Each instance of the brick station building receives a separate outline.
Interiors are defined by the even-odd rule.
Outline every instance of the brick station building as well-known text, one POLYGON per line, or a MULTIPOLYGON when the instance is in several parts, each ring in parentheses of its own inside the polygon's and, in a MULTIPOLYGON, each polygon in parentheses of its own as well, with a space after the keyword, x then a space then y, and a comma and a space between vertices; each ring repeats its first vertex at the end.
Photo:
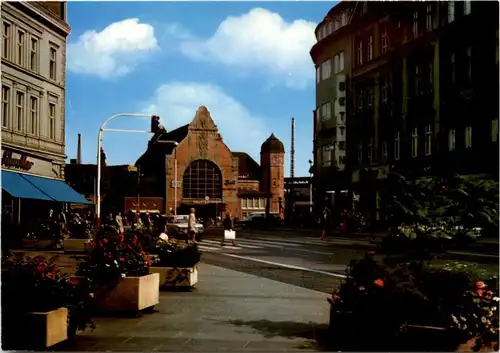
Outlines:
MULTIPOLYGON (((141 173, 140 191, 141 197, 162 206, 166 213, 188 214, 191 207, 195 208, 198 216, 206 219, 222 216, 227 209, 235 217, 240 219, 251 212, 265 212, 268 201, 270 213, 278 213, 284 209, 284 162, 285 152, 283 144, 273 134, 262 144, 260 165, 245 152, 232 152, 224 142, 215 123, 206 107, 200 106, 192 122, 162 135, 157 142, 149 141, 148 150, 135 162, 141 173), (174 141, 178 143, 177 147, 164 141, 174 141)), ((138 209, 136 198, 132 196, 125 198, 125 211, 138 209)))

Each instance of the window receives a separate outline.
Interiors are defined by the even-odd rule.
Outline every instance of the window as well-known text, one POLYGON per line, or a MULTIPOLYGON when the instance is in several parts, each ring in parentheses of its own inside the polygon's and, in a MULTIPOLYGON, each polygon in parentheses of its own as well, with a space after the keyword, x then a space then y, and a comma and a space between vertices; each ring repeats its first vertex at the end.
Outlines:
POLYGON ((347 16, 346 12, 342 12, 341 15, 341 26, 345 26, 347 23, 347 16))
POLYGON ((344 97, 340 97, 339 100, 339 105, 343 107, 344 105, 345 107, 346 102, 346 98, 344 97))
POLYGON ((448 4, 448 23, 450 23, 454 21, 455 17, 455 2, 453 1, 449 1, 448 4))
POLYGON ((329 60, 325 60, 321 65, 321 79, 324 80, 330 77, 331 73, 331 59, 327 59, 329 60))
POLYGON ((388 51, 388 43, 387 30, 388 29, 384 28, 382 33, 381 40, 381 53, 384 54, 388 51))
POLYGON ((320 66, 317 66, 316 69, 316 83, 319 83, 321 79, 321 73, 320 66))
POLYGON ((2 86, 2 127, 8 127, 10 114, 10 88, 6 86, 2 86))
MULTIPOLYGON (((203 159, 199 159, 190 163, 190 164, 186 169, 182 177, 182 194, 185 199, 204 200, 208 196, 210 200, 222 200, 223 180, 221 171, 216 164, 208 160, 203 159)), ((251 207, 249 203, 246 206, 251 207)))
POLYGON ((50 48, 50 54, 49 73, 49 78, 55 80, 56 80, 57 76, 57 50, 54 48, 50 48))
POLYGON ((373 36, 370 35, 368 43, 368 61, 372 60, 373 58, 373 36))
POLYGON ((471 1, 464 1, 464 15, 470 15, 471 13, 471 1))
POLYGON ((468 47, 466 51, 467 61, 467 77, 469 81, 469 83, 472 79, 472 51, 471 47, 468 47))
POLYGON ((427 124, 425 128, 425 155, 427 155, 427 156, 432 154, 432 128, 431 124, 427 124))
POLYGON ((418 156, 418 128, 413 128, 412 131, 412 140, 411 149, 412 157, 414 158, 418 156))
POLYGON ((30 99, 30 112, 29 129, 29 133, 34 134, 36 134, 37 131, 36 126, 37 128, 38 114, 38 98, 36 97, 31 96, 30 99))
POLYGON ((450 129, 448 135, 448 150, 451 151, 455 150, 456 142, 456 133, 455 129, 450 129))
POLYGON ((455 53, 452 53, 450 57, 450 67, 451 79, 452 83, 455 83, 455 78, 456 80, 455 73, 455 53))
POLYGON ((371 138, 368 140, 367 149, 367 158, 369 163, 372 163, 373 161, 373 138, 371 138))
POLYGON ((346 83, 343 81, 342 81, 338 83, 338 88, 340 92, 345 92, 346 88, 346 83))
POLYGON ((25 34, 22 30, 18 30, 17 37, 17 58, 16 63, 19 65, 24 66, 25 54, 25 34))
POLYGON ((362 165, 363 155, 363 147, 362 142, 359 142, 358 145, 358 164, 362 165))
POLYGON ((242 209, 246 209, 248 207, 247 200, 246 198, 242 198, 241 201, 241 207, 242 209))
POLYGON ((255 198, 253 200, 253 208, 259 208, 259 199, 255 198))
POLYGON ((465 128, 465 148, 469 149, 470 148, 472 147, 472 128, 473 127, 469 126, 465 128))
POLYGON ((394 133, 394 158, 395 160, 399 160, 400 158, 400 135, 399 131, 394 133))
POLYGON ((260 198, 259 201, 259 208, 261 209, 265 209, 266 205, 266 199, 264 198, 260 198))
POLYGON ((339 55, 335 55, 334 60, 334 74, 337 74, 340 70, 340 68, 339 55))
POLYGON ((327 102, 321 106, 321 121, 328 121, 331 117, 331 102, 327 102))
POLYGON ((30 70, 35 71, 35 72, 38 71, 38 62, 37 58, 38 46, 38 40, 34 38, 31 38, 30 57, 30 70))
POLYGON ((428 32, 432 31, 432 4, 427 4, 426 9, 426 29, 428 32))
POLYGON ((339 126, 340 135, 343 139, 345 132, 345 127, 343 126, 339 126))
POLYGON ((370 110, 373 106, 373 88, 371 87, 370 86, 367 90, 367 105, 370 110))
POLYGON ((364 98, 364 94, 363 89, 360 88, 358 91, 358 95, 357 100, 358 111, 362 111, 363 109, 364 101, 363 103, 364 98))
POLYGON ((329 145, 325 145, 327 146, 323 146, 322 151, 322 166, 325 167, 331 166, 333 146, 329 145))
POLYGON ((491 121, 491 137, 493 142, 497 142, 498 141, 499 129, 499 119, 495 119, 491 121))
POLYGON ((415 11, 413 14, 413 36, 414 38, 418 37, 419 32, 418 25, 418 11, 415 11))
POLYGON ((383 141, 382 144, 382 162, 385 163, 387 162, 388 158, 388 145, 387 141, 383 141))
POLYGON ((20 131, 24 130, 23 129, 24 115, 25 94, 22 92, 16 92, 16 113, 17 129, 20 131))
POLYGON ((7 59, 9 59, 11 55, 10 54, 10 49, 11 29, 11 25, 7 23, 3 22, 3 29, 2 38, 3 36, 2 56, 7 59))
POLYGON ((53 140, 55 139, 55 129, 56 109, 56 105, 53 103, 49 103, 49 122, 48 120, 49 126, 48 125, 49 131, 49 138, 53 140))
POLYGON ((344 124, 345 122, 345 112, 339 112, 340 116, 340 122, 344 124))
POLYGON ((389 91, 388 79, 386 78, 384 78, 382 82, 381 96, 383 105, 388 103, 388 89, 389 91))
POLYGON ((357 57, 358 65, 362 65, 363 63, 363 43, 361 39, 358 44, 358 48, 357 55, 358 53, 357 57))
POLYGON ((420 68, 417 64, 415 67, 415 75, 414 79, 415 87, 414 86, 415 92, 414 90, 415 96, 418 96, 420 92, 420 68))
POLYGON ((344 70, 344 53, 343 51, 339 53, 339 72, 343 72, 344 70))

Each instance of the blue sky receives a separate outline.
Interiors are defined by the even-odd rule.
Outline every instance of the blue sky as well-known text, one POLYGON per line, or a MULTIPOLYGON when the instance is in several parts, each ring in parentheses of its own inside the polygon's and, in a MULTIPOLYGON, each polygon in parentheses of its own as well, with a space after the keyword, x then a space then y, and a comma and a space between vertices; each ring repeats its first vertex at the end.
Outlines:
MULTIPOLYGON (((296 176, 308 175, 308 162, 312 154, 312 112, 314 108, 314 67, 308 54, 315 41, 313 29, 332 6, 333 2, 205 2, 201 3, 177 2, 68 2, 68 19, 72 32, 68 40, 66 114, 67 152, 68 158, 75 158, 77 134, 82 133, 83 163, 95 163, 98 128, 108 116, 119 113, 143 113, 160 115, 162 123, 170 130, 191 121, 199 105, 207 106, 225 141, 232 150, 247 152, 259 162, 260 145, 272 132, 284 142, 287 155, 287 176, 289 172, 290 148, 290 123, 293 116, 296 120, 296 176)), ((147 147, 148 134, 106 132, 103 144, 109 164, 133 164, 147 147)), ((148 130, 150 119, 122 117, 112 122, 110 128, 148 130)))

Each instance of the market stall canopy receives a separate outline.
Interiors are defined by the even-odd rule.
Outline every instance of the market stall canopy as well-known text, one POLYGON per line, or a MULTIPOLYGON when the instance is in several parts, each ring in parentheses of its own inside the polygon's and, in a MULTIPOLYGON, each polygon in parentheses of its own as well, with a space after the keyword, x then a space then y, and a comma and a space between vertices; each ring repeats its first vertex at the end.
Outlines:
POLYGON ((91 204, 91 202, 87 200, 68 185, 64 181, 13 172, 2 170, 2 188, 14 197, 21 198, 26 198, 46 200, 61 202, 83 204, 91 204))
POLYGON ((32 184, 18 173, 2 170, 2 189, 4 190, 12 196, 16 198, 31 199, 36 199, 50 201, 55 201, 32 184))

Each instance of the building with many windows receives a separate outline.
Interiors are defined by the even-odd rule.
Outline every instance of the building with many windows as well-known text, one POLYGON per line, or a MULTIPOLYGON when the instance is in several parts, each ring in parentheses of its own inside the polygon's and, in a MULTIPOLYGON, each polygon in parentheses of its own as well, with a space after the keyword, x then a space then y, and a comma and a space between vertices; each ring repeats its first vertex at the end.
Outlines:
MULTIPOLYGON (((330 37, 341 36, 351 44, 350 72, 347 73, 346 174, 348 181, 349 198, 359 194, 358 208, 371 216, 375 220, 383 220, 388 173, 395 171, 416 176, 425 173, 441 174, 450 173, 486 173, 498 177, 498 104, 499 96, 498 65, 498 2, 449 1, 445 2, 346 2, 348 23, 340 29, 330 23, 342 9, 341 3, 331 10, 329 16, 318 27, 318 42, 310 52, 316 65, 328 58, 334 63, 335 51, 329 49, 321 42, 328 42, 330 37)), ((324 172, 324 159, 316 155, 315 176, 324 172)), ((324 93, 318 81, 317 99, 324 93)), ((344 188, 343 180, 339 178, 338 188, 344 188)), ((333 102, 336 98, 330 92, 330 98, 333 102)), ((341 170, 345 165, 338 165, 336 169, 341 170)))
MULTIPOLYGON (((18 222, 21 222, 21 199, 55 202, 71 202, 88 203, 83 197, 75 192, 64 182, 65 150, 65 126, 66 42, 70 29, 66 21, 66 2, 2 2, 1 11, 2 38, 1 59, 2 70, 1 74, 2 96, 1 121, 2 155, 2 204, 16 213, 18 222)), ((35 201, 23 202, 23 209, 27 209, 32 205, 30 213, 43 207, 33 206, 35 201)))

